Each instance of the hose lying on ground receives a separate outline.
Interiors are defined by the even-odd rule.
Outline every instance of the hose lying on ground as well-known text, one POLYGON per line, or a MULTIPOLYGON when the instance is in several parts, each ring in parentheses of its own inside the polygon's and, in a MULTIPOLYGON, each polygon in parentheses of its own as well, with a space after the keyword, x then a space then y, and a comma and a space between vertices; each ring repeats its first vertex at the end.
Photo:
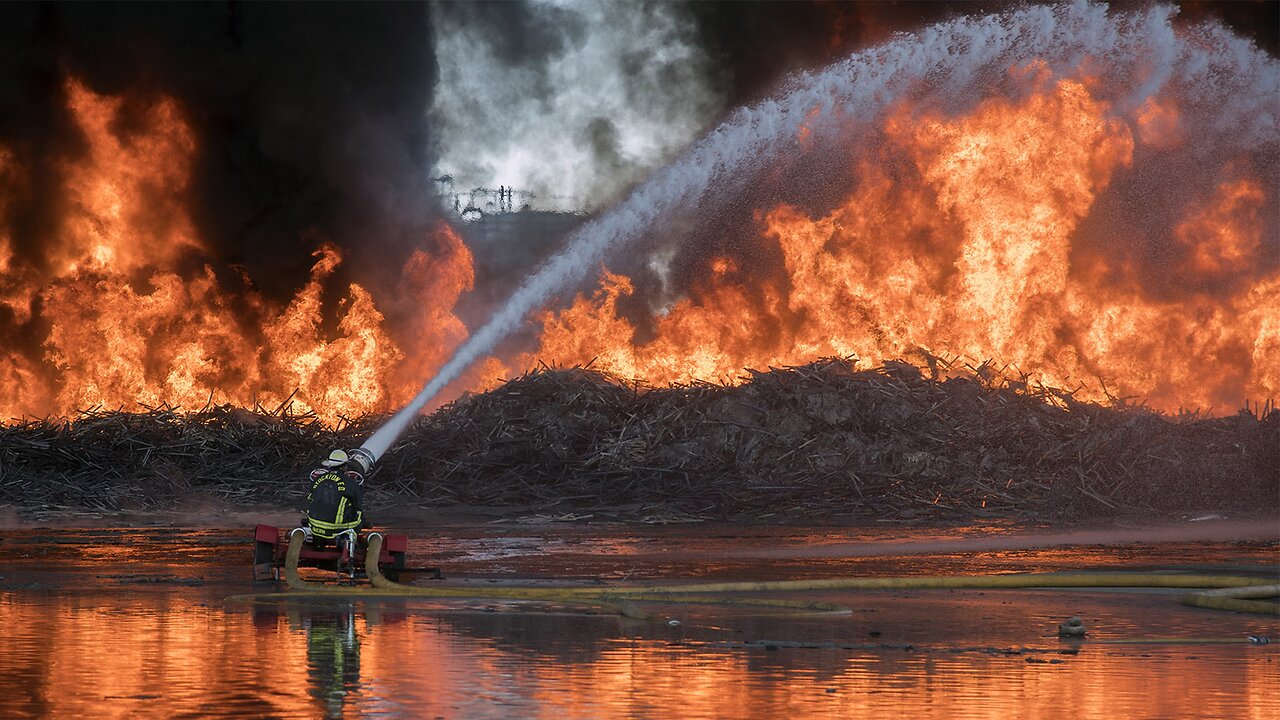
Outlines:
POLYGON ((1241 598, 1266 598, 1280 596, 1280 584, 1254 585, 1216 589, 1183 595, 1179 600, 1185 605, 1206 608, 1242 612, 1272 614, 1280 615, 1280 604, 1253 600, 1247 600, 1241 598))
POLYGON ((305 535, 300 530, 290 534, 285 564, 285 578, 294 595, 365 597, 411 597, 492 599, 537 601, 601 607, 625 616, 643 619, 649 616, 631 603, 640 601, 657 602, 680 602, 754 606, 791 610, 828 612, 849 610, 843 606, 831 603, 798 600, 719 597, 705 594, 689 596, 666 593, 620 592, 608 587, 565 587, 543 588, 505 586, 491 587, 421 587, 399 584, 382 575, 377 562, 383 543, 381 533, 370 534, 366 554, 366 571, 373 587, 332 586, 303 580, 297 568, 305 535))
POLYGON ((1280 596, 1279 584, 1261 584, 1257 578, 1223 575, 1123 573, 1049 573, 972 576, 927 576, 884 578, 839 578, 808 580, 729 582, 657 586, 633 585, 541 588, 502 586, 464 588, 407 586, 390 580, 381 573, 377 562, 384 538, 377 532, 369 536, 365 567, 373 588, 335 587, 303 580, 296 571, 303 539, 302 532, 291 533, 284 574, 290 588, 316 594, 358 596, 460 598, 483 598, 546 601, 607 607, 628 616, 643 616, 629 602, 666 602, 758 605, 767 607, 824 611, 847 609, 835 604, 777 599, 732 598, 728 593, 868 589, 995 589, 1071 587, 1084 588, 1123 587, 1208 589, 1182 596, 1181 601, 1187 605, 1244 612, 1280 614, 1280 604, 1241 599, 1280 596))

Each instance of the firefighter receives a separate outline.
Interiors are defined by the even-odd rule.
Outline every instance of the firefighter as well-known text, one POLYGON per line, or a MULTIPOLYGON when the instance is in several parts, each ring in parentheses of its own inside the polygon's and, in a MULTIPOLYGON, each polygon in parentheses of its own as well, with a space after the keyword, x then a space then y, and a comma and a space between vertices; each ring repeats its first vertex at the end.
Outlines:
POLYGON ((311 488, 307 497, 308 507, 303 525, 314 539, 332 540, 338 535, 348 530, 358 531, 371 525, 363 513, 364 476, 368 471, 371 464, 366 452, 359 450, 349 452, 339 449, 334 451, 310 474, 311 488))
POLYGON ((323 706, 325 718, 341 718, 348 715, 344 711, 358 698, 362 686, 360 677, 361 639, 355 628, 355 611, 350 607, 335 613, 311 613, 301 618, 307 627, 306 665, 311 695, 323 706))

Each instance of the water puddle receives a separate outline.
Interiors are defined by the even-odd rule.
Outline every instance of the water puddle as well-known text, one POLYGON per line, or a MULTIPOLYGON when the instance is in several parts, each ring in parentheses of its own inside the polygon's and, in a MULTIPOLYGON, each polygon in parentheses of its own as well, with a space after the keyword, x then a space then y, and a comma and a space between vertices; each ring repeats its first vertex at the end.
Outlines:
MULTIPOLYGON (((5 531, 0 537, 8 561, 0 575, 0 615, 8 639, 0 660, 0 716, 7 717, 652 717, 847 717, 890 712, 910 717, 1280 717, 1280 622, 1276 618, 1187 608, 1176 603, 1177 590, 896 590, 807 592, 802 598, 842 603, 850 613, 801 613, 743 606, 653 605, 654 619, 640 621, 584 609, 497 601, 362 600, 226 602, 227 596, 269 589, 250 581, 248 530, 96 529, 5 531), (1059 640, 1056 625, 1072 614, 1084 618, 1089 634, 1084 641, 1059 640), (1272 645, 1250 644, 1249 635, 1269 635, 1272 645)), ((495 526, 411 530, 411 553, 454 577, 656 579, 769 579, 1113 569, 1280 574, 1280 545, 1272 538, 1072 544, 1070 537, 1042 543, 1016 528, 973 528, 927 533, 893 528, 851 531, 796 528, 628 528, 604 526, 495 526), (904 543, 902 555, 877 551, 892 542, 904 543), (991 546, 992 534, 1023 541, 991 546)))

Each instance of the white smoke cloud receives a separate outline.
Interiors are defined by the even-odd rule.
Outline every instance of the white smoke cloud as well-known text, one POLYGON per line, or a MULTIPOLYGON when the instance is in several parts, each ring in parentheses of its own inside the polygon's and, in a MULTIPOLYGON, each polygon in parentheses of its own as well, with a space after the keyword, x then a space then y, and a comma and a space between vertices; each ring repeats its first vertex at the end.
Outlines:
POLYGON ((430 113, 438 154, 437 173, 453 175, 455 192, 502 185, 534 193, 533 207, 597 209, 612 202, 656 167, 663 165, 702 132, 724 106, 723 92, 717 87, 715 66, 699 46, 694 23, 681 4, 537 0, 526 3, 463 3, 434 5, 433 22, 439 77, 430 113))

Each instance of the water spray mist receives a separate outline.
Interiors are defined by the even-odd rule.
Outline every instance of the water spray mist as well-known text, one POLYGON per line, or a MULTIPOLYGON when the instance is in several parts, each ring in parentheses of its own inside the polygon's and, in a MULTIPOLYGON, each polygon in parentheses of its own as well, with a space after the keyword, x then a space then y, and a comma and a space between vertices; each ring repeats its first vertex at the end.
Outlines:
POLYGON ((1121 96, 1108 98, 1117 107, 1136 108, 1169 82, 1178 82, 1201 103, 1215 108, 1215 132, 1230 127, 1230 139, 1241 148, 1276 142, 1277 131, 1274 98, 1280 95, 1280 74, 1275 63, 1259 62, 1257 49, 1215 25, 1200 26, 1189 38, 1173 32, 1173 7, 1152 7, 1133 14, 1110 14, 1106 6, 1080 2, 1055 7, 1034 7, 998 15, 950 21, 854 55, 822 71, 793 77, 776 97, 740 109, 664 169, 649 178, 624 201, 574 233, 564 250, 528 277, 495 315, 463 344, 419 393, 366 441, 363 448, 375 461, 387 451, 422 408, 474 361, 484 356, 556 293, 599 266, 606 253, 638 237, 659 220, 716 202, 707 195, 714 186, 717 197, 728 197, 760 167, 796 149, 795 140, 802 126, 811 137, 844 137, 877 120, 900 99, 926 92, 932 105, 961 112, 980 100, 992 78, 1033 62, 1041 63, 1053 74, 1069 75, 1086 63, 1105 71, 1121 96))

